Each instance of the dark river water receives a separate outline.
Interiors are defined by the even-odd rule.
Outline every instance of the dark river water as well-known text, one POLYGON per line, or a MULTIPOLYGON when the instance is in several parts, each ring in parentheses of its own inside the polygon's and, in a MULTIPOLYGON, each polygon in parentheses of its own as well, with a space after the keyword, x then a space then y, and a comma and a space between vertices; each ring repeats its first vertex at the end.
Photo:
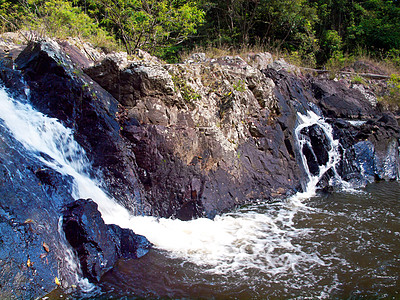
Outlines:
POLYGON ((102 278, 101 291, 94 296, 102 299, 169 298, 244 299, 289 298, 312 299, 318 298, 341 299, 400 299, 400 184, 396 182, 379 182, 358 191, 339 192, 301 200, 293 198, 286 201, 246 207, 212 221, 188 222, 148 219, 138 220, 150 231, 158 230, 153 236, 157 247, 146 256, 138 260, 120 261, 117 267, 102 278), (156 235, 162 235, 159 242, 156 235))

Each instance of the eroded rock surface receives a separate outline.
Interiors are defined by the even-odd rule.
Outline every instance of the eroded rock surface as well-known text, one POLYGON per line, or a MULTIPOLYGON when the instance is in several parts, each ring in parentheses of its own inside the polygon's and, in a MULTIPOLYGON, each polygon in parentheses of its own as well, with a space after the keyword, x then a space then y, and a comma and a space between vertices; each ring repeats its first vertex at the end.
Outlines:
MULTIPOLYGON (((29 44, 16 60, 16 72, 9 60, 1 60, 0 77, 10 93, 24 101, 30 101, 38 110, 60 120, 74 131, 75 138, 84 148, 93 165, 92 176, 104 179, 102 186, 111 195, 134 214, 149 214, 186 220, 202 216, 210 217, 251 201, 283 198, 303 189, 305 173, 301 160, 302 155, 306 156, 308 168, 316 175, 320 166, 326 164, 331 144, 318 126, 305 127, 301 134, 309 139, 309 147, 300 149, 294 133, 299 123, 299 114, 305 115, 311 110, 332 125, 334 138, 338 140, 340 160, 335 170, 329 169, 320 179, 319 188, 329 190, 331 179, 338 174, 343 180, 360 185, 378 179, 399 180, 400 159, 399 144, 400 131, 394 114, 381 112, 374 88, 357 86, 344 78, 334 81, 302 74, 299 69, 281 60, 273 62, 267 53, 251 54, 245 59, 234 56, 211 59, 202 54, 194 55, 183 64, 166 64, 142 51, 132 58, 123 53, 103 54, 77 48, 72 44, 48 40, 29 44)), ((67 237, 80 259, 85 276, 96 282, 105 271, 112 267, 116 259, 140 257, 149 247, 147 240, 126 229, 105 225, 93 202, 73 199, 71 195, 71 179, 47 168, 24 150, 0 123, 1 194, 0 205, 2 289, 0 295, 5 297, 36 298, 55 288, 54 277, 59 275, 63 288, 73 283, 73 274, 63 274, 59 262, 63 254, 71 250, 59 229, 59 222, 62 210, 67 237), (9 250, 12 245, 18 245, 15 252, 9 250), (51 251, 46 251, 43 241, 51 251)))
POLYGON ((123 134, 135 153, 139 177, 144 186, 153 213, 165 217, 174 216, 184 219, 205 215, 211 217, 217 213, 254 199, 264 199, 293 192, 294 188, 299 186, 299 176, 294 155, 294 144, 291 132, 296 121, 295 113, 290 123, 278 122, 276 110, 279 102, 274 93, 274 83, 259 70, 251 66, 239 57, 224 57, 217 59, 189 60, 187 64, 169 65, 156 65, 149 63, 136 61, 123 67, 109 59, 84 71, 118 99, 122 105, 119 119, 123 134))

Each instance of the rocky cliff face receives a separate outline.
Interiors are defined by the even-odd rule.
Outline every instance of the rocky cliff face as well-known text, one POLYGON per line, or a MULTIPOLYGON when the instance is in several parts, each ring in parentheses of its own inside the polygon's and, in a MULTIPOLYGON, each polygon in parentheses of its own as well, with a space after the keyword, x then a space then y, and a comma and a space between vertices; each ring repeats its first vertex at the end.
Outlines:
MULTIPOLYGON (((373 149, 371 163, 376 165, 373 178, 398 179, 399 158, 393 151, 398 143, 399 132, 394 116, 388 113, 383 118, 373 90, 360 84, 352 84, 349 79, 336 80, 302 75, 299 70, 281 60, 273 63, 270 55, 263 53, 249 55, 246 61, 239 57, 224 57, 216 59, 208 59, 202 54, 195 54, 183 64, 173 65, 164 64, 154 59, 127 61, 110 57, 83 71, 112 94, 120 103, 119 120, 121 133, 135 154, 139 178, 143 185, 153 214, 169 217, 174 216, 185 219, 203 215, 211 217, 217 213, 255 199, 268 199, 286 196, 300 190, 304 171, 299 158, 302 153, 293 137, 294 129, 298 123, 297 114, 313 110, 328 118, 335 131, 335 138, 340 139, 342 158, 338 167, 339 175, 358 184, 365 183, 360 148, 370 145, 373 149), (365 124, 352 126, 350 120, 370 120, 365 124), (369 125, 379 123, 376 127, 385 132, 378 133, 369 125), (389 156, 394 157, 387 167, 383 166, 389 156)), ((328 145, 319 144, 311 154, 316 158, 326 156, 328 145)), ((327 138, 311 129, 311 138, 315 145, 327 138)), ((331 175, 327 174, 320 184, 321 189, 327 186, 331 175)), ((325 164, 312 158, 308 166, 325 164)))
POLYGON ((121 64, 110 58, 84 71, 112 94, 121 104, 119 119, 122 134, 135 154, 139 178, 143 185, 153 213, 164 217, 174 216, 184 219, 205 215, 211 218, 217 213, 255 199, 267 199, 292 193, 300 184, 299 172, 294 152, 295 147, 292 134, 296 121, 296 115, 290 107, 285 120, 279 114, 279 99, 274 95, 275 83, 259 70, 238 57, 228 57, 212 60, 201 57, 185 64, 171 65, 141 61, 121 64))
MULTIPOLYGON (((24 97, 25 85, 29 86, 31 103, 39 110, 60 120, 74 131, 76 140, 84 147, 93 163, 93 174, 102 174, 105 189, 134 214, 150 214, 163 217, 175 217, 185 220, 201 216, 212 217, 219 213, 252 201, 283 198, 303 189, 305 171, 300 156, 306 155, 308 168, 311 172, 325 163, 330 146, 325 134, 316 126, 306 127, 302 133, 310 142, 308 148, 300 149, 294 133, 299 122, 298 113, 305 115, 311 110, 327 118, 333 129, 334 137, 340 141, 340 160, 336 172, 344 179, 358 185, 377 179, 399 179, 399 127, 394 115, 380 111, 372 90, 367 87, 352 84, 344 79, 335 81, 301 74, 298 69, 281 60, 274 62, 268 53, 252 54, 245 60, 239 57, 206 58, 203 54, 194 55, 183 64, 165 64, 143 52, 129 59, 125 54, 91 55, 102 59, 97 61, 89 60, 87 49, 81 50, 66 42, 46 41, 28 45, 15 61, 18 72, 11 70, 9 61, 2 65, 0 74, 5 86, 16 96, 24 97)), ((63 227, 66 232, 74 231, 75 221, 89 214, 104 234, 98 236, 92 235, 89 229, 93 224, 79 231, 88 233, 80 242, 70 240, 83 265, 91 265, 84 273, 95 281, 111 266, 117 257, 130 257, 124 249, 134 237, 119 229, 107 228, 96 215, 96 208, 82 200, 77 212, 70 191, 71 181, 27 158, 19 158, 11 144, 15 143, 3 129, 1 160, 12 164, 3 163, 1 218, 2 234, 8 238, 2 245, 10 245, 16 241, 24 245, 18 253, 23 261, 35 244, 35 250, 46 237, 53 236, 54 242, 45 240, 53 248, 62 249, 57 224, 59 217, 70 218, 72 227, 63 227), (49 217, 40 213, 35 220, 48 220, 53 224, 47 232, 37 231, 31 243, 23 242, 30 238, 31 216, 18 210, 15 202, 3 199, 25 199, 27 194, 36 192, 38 181, 47 188, 39 190, 34 202, 23 204, 30 207, 39 203, 48 210, 49 217), (112 253, 105 268, 94 257, 101 251, 103 258, 112 253), (103 241, 109 239, 114 241, 113 253, 103 241), (25 192, 16 192, 23 185, 25 192), (50 205, 54 198, 60 199, 50 205), (22 172, 23 177, 14 175, 22 172)), ((9 286, 29 286, 32 290, 17 296, 41 296, 39 288, 28 284, 27 266, 23 281, 13 281, 7 276, 19 266, 10 264, 14 257, 1 246, 1 257, 9 286)), ((43 272, 46 281, 57 272, 57 255, 61 256, 61 249, 49 263, 51 268, 43 272)), ((320 189, 329 188, 333 170, 328 170, 319 183, 320 189)), ((128 253, 138 253, 135 247, 128 253)))

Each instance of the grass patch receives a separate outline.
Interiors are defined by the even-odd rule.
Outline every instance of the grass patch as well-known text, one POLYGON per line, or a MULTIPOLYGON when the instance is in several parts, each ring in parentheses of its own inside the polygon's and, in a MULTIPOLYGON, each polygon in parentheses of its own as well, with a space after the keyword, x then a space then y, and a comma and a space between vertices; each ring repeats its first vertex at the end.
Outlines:
POLYGON ((352 83, 355 84, 359 84, 366 85, 366 83, 363 77, 358 75, 355 75, 351 80, 352 83))
MULTIPOLYGON (((192 54, 197 53, 205 53, 206 57, 213 59, 226 56, 238 56, 245 60, 246 60, 249 53, 254 53, 269 52, 274 56, 275 51, 266 47, 256 45, 254 46, 244 45, 240 47, 226 46, 228 45, 215 47, 214 45, 208 45, 206 46, 195 46, 194 48, 181 52, 179 56, 179 61, 182 62, 189 58, 192 54)), ((279 57, 278 55, 275 57, 279 57)))

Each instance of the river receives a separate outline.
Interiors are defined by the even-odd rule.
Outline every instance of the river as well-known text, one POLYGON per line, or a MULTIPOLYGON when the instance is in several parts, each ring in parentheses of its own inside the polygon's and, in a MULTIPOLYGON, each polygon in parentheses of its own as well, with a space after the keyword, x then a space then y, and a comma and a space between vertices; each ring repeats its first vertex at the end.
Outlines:
MULTIPOLYGON (((150 217, 132 216, 99 188, 102 180, 90 178, 90 164, 83 150, 74 140, 72 131, 66 128, 59 122, 36 111, 28 104, 11 99, 4 90, 0 90, 1 109, 0 117, 16 138, 45 164, 63 174, 73 177, 75 183, 74 198, 91 198, 96 201, 105 221, 133 229, 136 233, 145 235, 155 246, 149 254, 138 260, 120 261, 114 269, 102 277, 101 283, 90 292, 61 296, 65 297, 106 299, 165 298, 249 299, 282 298, 400 298, 400 214, 399 210, 400 182, 381 182, 368 185, 364 188, 352 189, 343 184, 338 192, 313 196, 317 183, 327 168, 334 168, 337 161, 337 147, 331 137, 332 150, 327 165, 321 167, 318 176, 309 175, 306 193, 293 196, 285 200, 257 203, 217 217, 213 220, 202 218, 186 222, 177 220, 150 217)), ((328 137, 332 136, 328 125, 314 113, 307 116, 299 115, 300 123, 296 135, 302 127, 320 124, 328 137)), ((58 297, 59 289, 49 296, 58 297)))
POLYGON ((133 299, 137 297, 204 298, 213 299, 320 298, 352 298, 395 299, 400 297, 400 214, 399 210, 400 186, 399 182, 380 182, 368 185, 364 189, 321 195, 301 200, 293 198, 273 203, 262 203, 249 207, 243 207, 234 212, 218 217, 213 221, 199 220, 184 222, 169 220, 143 219, 143 233, 149 232, 148 237, 159 246, 141 260, 120 261, 115 269, 104 276, 101 285, 102 292, 96 297, 133 299))

